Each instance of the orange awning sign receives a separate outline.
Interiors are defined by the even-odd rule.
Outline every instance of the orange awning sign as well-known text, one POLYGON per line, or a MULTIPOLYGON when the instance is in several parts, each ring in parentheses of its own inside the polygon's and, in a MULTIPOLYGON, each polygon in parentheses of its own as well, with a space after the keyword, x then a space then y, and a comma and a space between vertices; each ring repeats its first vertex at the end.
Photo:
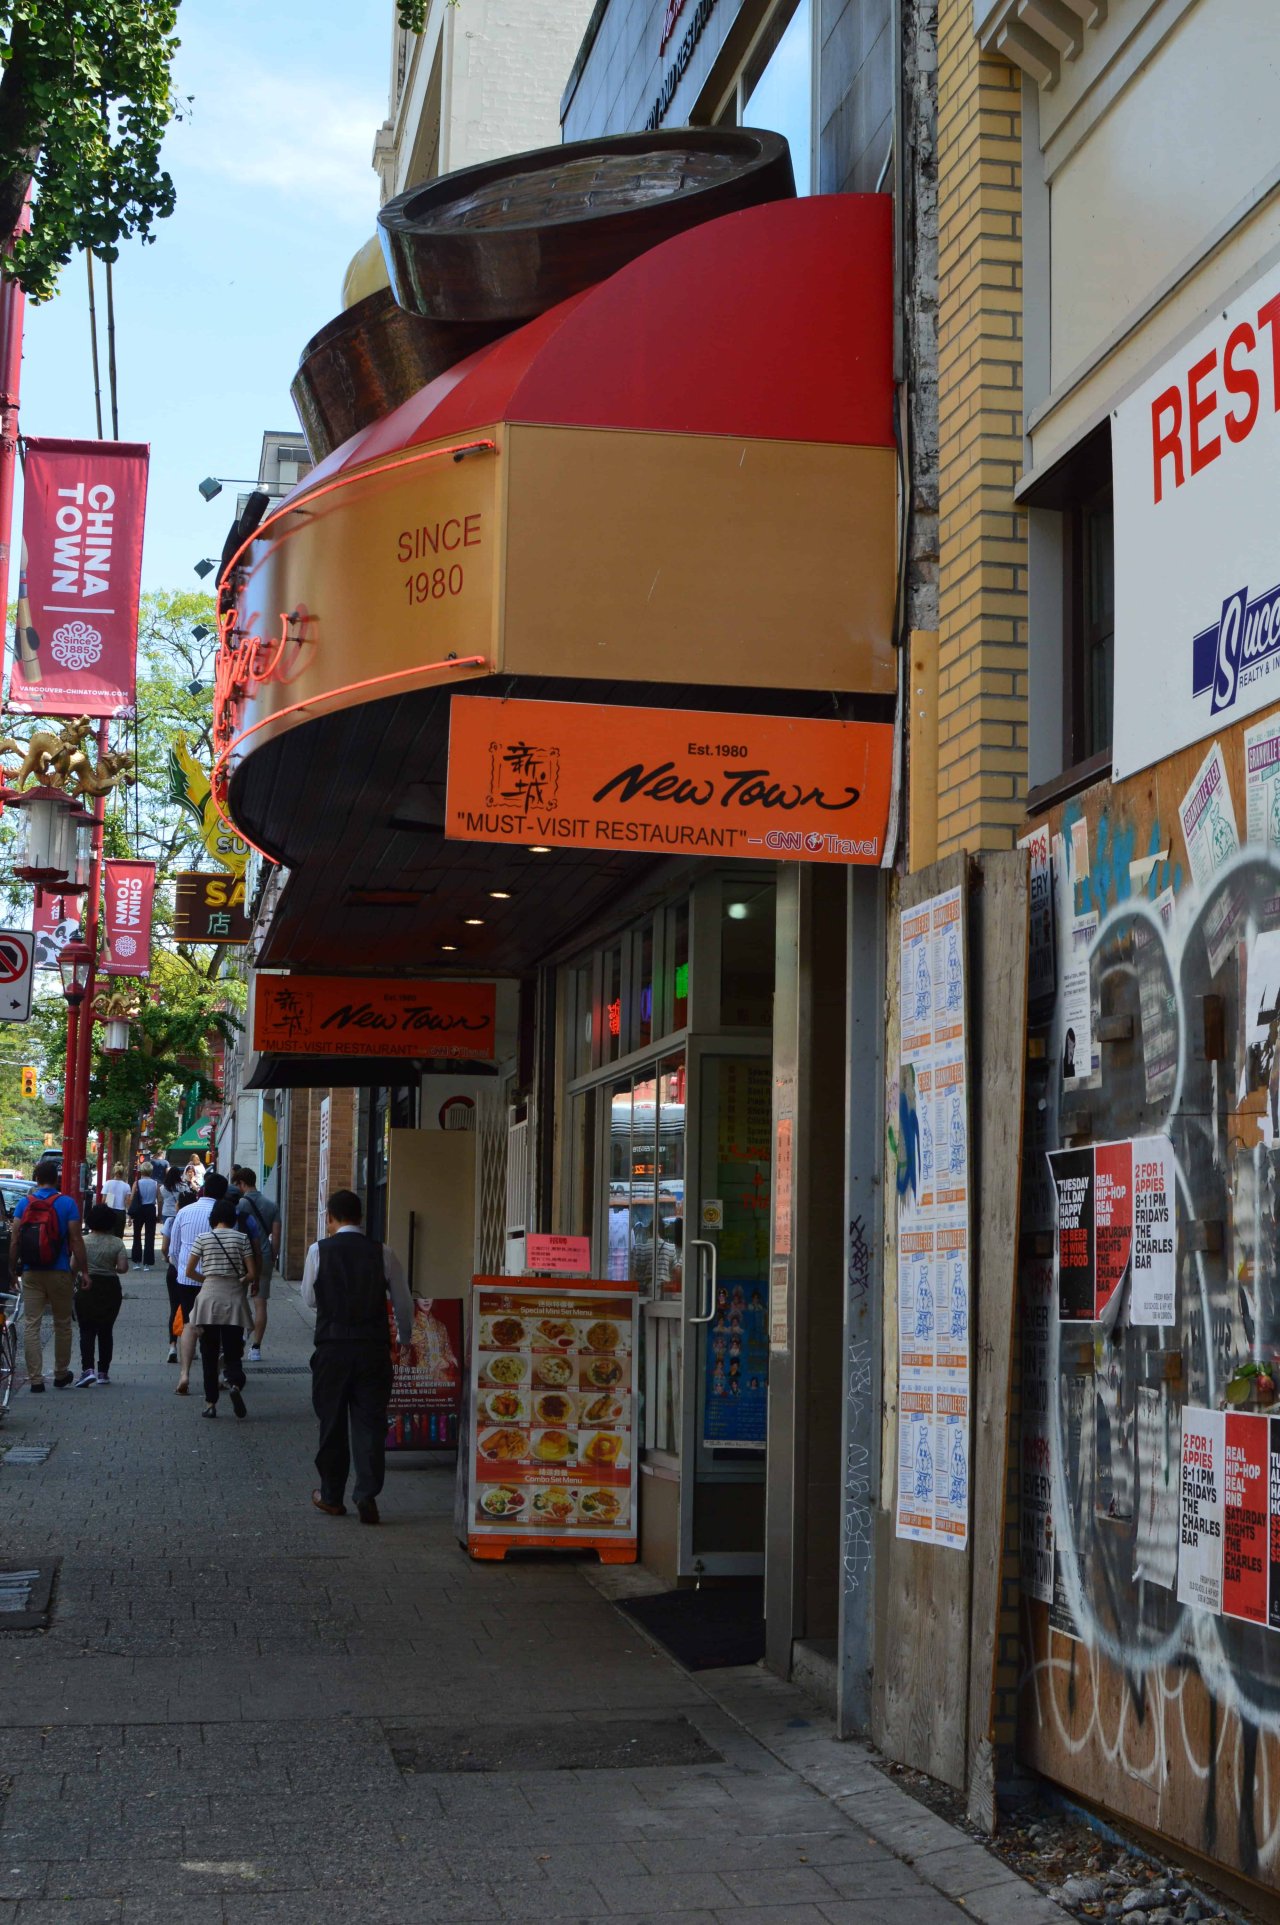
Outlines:
POLYGON ((322 1055, 421 1059, 438 1058, 494 1060, 496 1044, 496 1000, 494 984, 260 974, 256 979, 253 1038, 255 1050, 276 1055, 322 1055))
POLYGON ((888 824, 893 767, 893 728, 888 724, 456 696, 452 699, 445 830, 449 839, 575 847, 879 865, 888 824))

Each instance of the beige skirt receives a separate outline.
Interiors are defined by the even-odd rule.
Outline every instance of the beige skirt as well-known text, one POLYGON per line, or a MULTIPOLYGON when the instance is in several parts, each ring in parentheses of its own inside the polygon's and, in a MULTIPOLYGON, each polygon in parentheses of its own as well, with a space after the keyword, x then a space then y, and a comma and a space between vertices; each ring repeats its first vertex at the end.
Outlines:
POLYGON ((249 1303, 246 1285, 233 1283, 225 1279, 207 1281, 202 1287, 193 1306, 190 1320, 193 1327, 240 1327, 249 1331, 253 1328, 254 1318, 249 1303))

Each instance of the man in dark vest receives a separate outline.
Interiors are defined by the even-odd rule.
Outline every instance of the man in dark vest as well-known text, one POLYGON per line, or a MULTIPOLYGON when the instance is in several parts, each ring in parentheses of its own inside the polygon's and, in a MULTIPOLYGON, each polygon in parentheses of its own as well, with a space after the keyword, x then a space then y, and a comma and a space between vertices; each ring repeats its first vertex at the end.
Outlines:
POLYGON ((329 1516, 346 1515, 345 1492, 353 1456, 355 1468, 353 1495, 361 1523, 375 1525, 380 1521, 376 1499, 384 1483, 387 1415, 392 1385, 391 1336, 386 1304, 390 1298, 401 1343, 408 1345, 413 1331, 413 1305, 401 1264, 389 1246, 376 1243, 362 1232, 362 1204, 355 1193, 341 1189, 327 1198, 327 1235, 308 1250, 301 1285, 302 1300, 316 1312, 315 1349, 312 1359, 313 1404, 321 1429, 315 1462, 321 1485, 311 1496, 314 1506, 329 1516))

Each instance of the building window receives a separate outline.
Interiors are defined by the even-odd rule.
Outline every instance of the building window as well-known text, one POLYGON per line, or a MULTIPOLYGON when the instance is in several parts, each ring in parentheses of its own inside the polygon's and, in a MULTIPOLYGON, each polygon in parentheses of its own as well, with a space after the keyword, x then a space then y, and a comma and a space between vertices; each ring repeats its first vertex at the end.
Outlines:
POLYGON ((1115 608, 1114 575, 1114 522, 1112 489, 1110 481, 1067 513, 1064 531, 1067 550, 1064 574, 1068 601, 1066 616, 1066 667, 1068 679, 1065 706, 1068 738, 1064 745, 1067 766, 1075 766, 1109 750, 1112 742, 1115 608))
POLYGON ((804 196, 812 192, 813 102, 813 75, 812 0, 779 0, 754 40, 733 85, 714 118, 718 126, 742 125, 784 134, 789 142, 797 195, 804 196))

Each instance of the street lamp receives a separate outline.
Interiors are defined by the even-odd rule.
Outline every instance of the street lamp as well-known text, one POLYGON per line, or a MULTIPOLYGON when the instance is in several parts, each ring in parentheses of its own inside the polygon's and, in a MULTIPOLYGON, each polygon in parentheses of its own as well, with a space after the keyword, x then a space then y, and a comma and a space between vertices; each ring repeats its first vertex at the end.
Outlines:
POLYGON ((43 886, 64 881, 74 860, 74 845, 67 827, 69 803, 64 790, 40 786, 26 791, 7 791, 4 799, 20 810, 20 822, 15 850, 14 873, 24 880, 43 886))
POLYGON ((93 971, 93 954, 86 943, 74 938, 63 947, 59 957, 59 968, 68 1009, 66 1058, 63 1099, 63 1153, 62 1184, 65 1191, 69 1182, 79 1184, 79 1171, 73 1171, 76 1160, 77 1072, 80 1011, 93 971))

